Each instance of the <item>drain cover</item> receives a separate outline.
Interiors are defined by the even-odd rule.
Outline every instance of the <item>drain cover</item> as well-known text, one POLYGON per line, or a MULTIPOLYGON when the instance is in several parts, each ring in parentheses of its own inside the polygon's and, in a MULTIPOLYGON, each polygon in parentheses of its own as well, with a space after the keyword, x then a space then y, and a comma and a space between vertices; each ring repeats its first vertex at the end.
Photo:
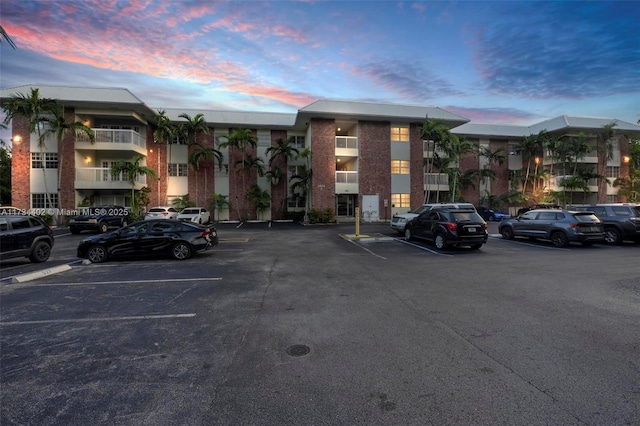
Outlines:
POLYGON ((304 345, 293 345, 288 348, 287 349, 286 351, 288 355, 297 357, 306 355, 310 352, 310 348, 308 346, 304 345))

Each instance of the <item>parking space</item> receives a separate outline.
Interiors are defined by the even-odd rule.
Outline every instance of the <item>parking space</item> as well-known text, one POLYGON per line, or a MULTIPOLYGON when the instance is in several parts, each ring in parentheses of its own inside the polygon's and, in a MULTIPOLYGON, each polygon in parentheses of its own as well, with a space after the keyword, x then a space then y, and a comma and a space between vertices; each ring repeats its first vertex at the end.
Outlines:
MULTIPOLYGON (((353 224, 311 226, 253 223, 218 225, 220 244, 185 261, 169 259, 141 259, 72 266, 70 271, 15 285, 3 279, 5 272, 16 273, 23 265, 1 265, 0 302, 2 424, 249 424, 260 418, 264 424, 286 424, 292 417, 307 425, 337 415, 350 424, 423 424, 425 408, 437 404, 440 423, 455 422, 461 412, 480 413, 484 422, 535 423, 541 414, 552 423, 606 423, 614 419, 632 420, 638 400, 633 393, 636 332, 640 286, 637 277, 638 245, 555 248, 547 242, 523 240, 508 241, 493 235, 479 251, 462 248, 439 252, 431 243, 408 242, 388 229, 388 224, 361 224, 360 233, 373 238, 344 239, 356 231, 353 224), (394 403, 394 410, 381 411, 381 402, 394 403), (305 355, 295 356, 297 347, 309 348, 305 355)), ((59 237, 53 257, 75 262, 72 252, 83 235, 59 237)))

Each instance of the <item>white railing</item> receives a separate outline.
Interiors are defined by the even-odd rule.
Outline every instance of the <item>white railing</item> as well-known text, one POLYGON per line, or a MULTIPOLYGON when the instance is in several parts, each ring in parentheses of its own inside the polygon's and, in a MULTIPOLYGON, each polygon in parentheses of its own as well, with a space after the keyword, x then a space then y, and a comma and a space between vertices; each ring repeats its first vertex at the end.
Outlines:
POLYGON ((436 147, 434 141, 423 140, 423 146, 424 156, 428 158, 430 158, 434 156, 434 150, 435 148, 435 153, 437 153, 439 157, 445 157, 447 156, 445 151, 439 146, 436 147))
POLYGON ((435 173, 425 173, 424 177, 424 181, 426 185, 448 185, 449 183, 449 177, 447 174, 439 173, 441 174, 435 173))
POLYGON ((336 183, 346 183, 353 184, 358 183, 358 172, 356 171, 336 171, 336 183))
MULTIPOLYGON (((563 176, 551 176, 549 179, 549 186, 551 190, 557 190, 564 187, 563 182, 570 179, 573 180, 574 176, 572 175, 567 175, 563 176)), ((595 177, 586 181, 586 186, 589 187, 590 191, 597 191, 598 181, 595 177)), ((581 185, 585 183, 584 181, 580 180, 578 181, 581 185)), ((582 191, 582 188, 576 188, 575 191, 582 191)), ((568 187, 564 189, 569 189, 568 187)))
MULTIPOLYGON (((102 129, 98 128, 93 130, 95 134, 95 143, 122 143, 133 144, 142 148, 146 148, 146 142, 143 136, 133 130, 111 129, 102 129)), ((81 133, 77 135, 77 142, 91 142, 86 134, 81 133)))
MULTIPOLYGON (((111 174, 111 168, 95 167, 93 168, 89 167, 87 168, 75 168, 75 180, 85 182, 128 182, 122 173, 113 177, 111 174)), ((134 183, 146 184, 146 175, 137 175, 134 183)))
POLYGON ((335 145, 336 149, 358 149, 358 138, 356 137, 342 136, 339 136, 335 137, 335 145))

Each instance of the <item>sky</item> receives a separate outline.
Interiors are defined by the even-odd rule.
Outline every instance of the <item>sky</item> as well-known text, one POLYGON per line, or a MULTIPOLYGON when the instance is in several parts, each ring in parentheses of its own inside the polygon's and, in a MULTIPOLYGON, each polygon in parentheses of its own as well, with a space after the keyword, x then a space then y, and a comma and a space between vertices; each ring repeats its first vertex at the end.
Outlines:
POLYGON ((14 51, 4 39, 0 45, 0 88, 32 84, 83 87, 124 87, 153 109, 269 111, 293 113, 319 99, 341 99, 440 107, 479 123, 527 125, 562 115, 614 118, 634 123, 640 119, 640 1, 320 1, 100 0, 1 0, 0 24, 18 47, 14 51))

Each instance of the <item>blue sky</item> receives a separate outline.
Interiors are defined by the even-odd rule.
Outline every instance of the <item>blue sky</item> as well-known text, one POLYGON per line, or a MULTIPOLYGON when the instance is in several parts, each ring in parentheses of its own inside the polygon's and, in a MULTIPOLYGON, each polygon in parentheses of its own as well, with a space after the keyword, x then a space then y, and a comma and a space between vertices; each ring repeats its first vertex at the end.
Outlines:
POLYGON ((320 98, 344 99, 438 106, 480 123, 530 124, 563 114, 615 118, 635 123, 640 119, 640 1, 550 1, 540 2, 506 1, 285 1, 133 0, 2 0, 0 22, 19 48, 13 51, 5 41, 0 46, 0 87, 5 88, 33 84, 127 88, 150 107, 292 112, 320 98))

